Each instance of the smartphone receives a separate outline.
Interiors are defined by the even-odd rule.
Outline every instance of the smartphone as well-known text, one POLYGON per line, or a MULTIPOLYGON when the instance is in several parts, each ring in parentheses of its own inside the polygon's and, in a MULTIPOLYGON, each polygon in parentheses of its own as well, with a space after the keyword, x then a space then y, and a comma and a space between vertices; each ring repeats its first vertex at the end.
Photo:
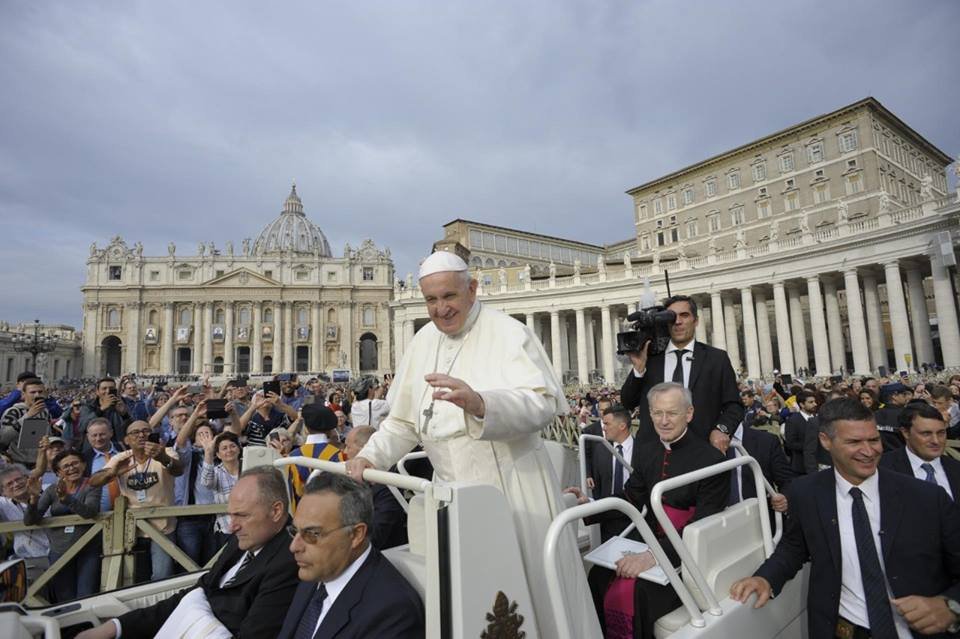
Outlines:
POLYGON ((228 414, 226 410, 226 400, 213 398, 214 399, 208 399, 206 405, 206 416, 210 419, 214 419, 225 418, 228 414))
POLYGON ((279 395, 281 391, 280 385, 280 381, 264 381, 262 387, 264 394, 273 393, 279 395))
POLYGON ((197 394, 203 392, 203 387, 197 383, 192 385, 188 386, 187 392, 190 394, 197 394))
POLYGON ((160 442, 160 433, 156 432, 152 432, 148 435, 147 440, 149 442, 159 444, 160 442))
POLYGON ((899 375, 901 378, 905 378, 909 376, 908 371, 904 370, 903 371, 899 371, 899 375))
POLYGON ((781 377, 781 381, 784 386, 789 386, 793 382, 791 374, 782 374, 781 377))
POLYGON ((115 396, 119 395, 118 394, 118 389, 115 387, 108 389, 108 394, 115 396))

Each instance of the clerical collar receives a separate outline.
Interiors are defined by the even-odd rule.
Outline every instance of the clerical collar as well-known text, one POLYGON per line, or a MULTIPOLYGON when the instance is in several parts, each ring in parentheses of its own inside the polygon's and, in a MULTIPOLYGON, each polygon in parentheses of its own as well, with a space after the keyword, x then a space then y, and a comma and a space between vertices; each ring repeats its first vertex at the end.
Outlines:
POLYGON ((667 442, 660 440, 662 444, 666 450, 671 450, 675 447, 682 444, 681 440, 682 440, 687 433, 690 428, 686 428, 681 435, 671 442, 667 442))
POLYGON ((469 312, 466 320, 460 331, 455 334, 447 336, 453 339, 459 339, 463 337, 468 333, 475 323, 480 313, 481 307, 479 300, 474 302, 474 303, 469 312))

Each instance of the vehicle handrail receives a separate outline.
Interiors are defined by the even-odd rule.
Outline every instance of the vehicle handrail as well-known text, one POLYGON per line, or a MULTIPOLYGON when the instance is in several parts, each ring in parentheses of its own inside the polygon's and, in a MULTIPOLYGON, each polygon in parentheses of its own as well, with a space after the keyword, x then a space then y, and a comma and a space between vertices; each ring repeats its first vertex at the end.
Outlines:
POLYGON ((562 593, 556 559, 558 542, 561 534, 567 525, 573 521, 609 510, 616 510, 627 516, 637 527, 642 539, 648 546, 690 616, 692 625, 696 627, 705 627, 706 623, 696 602, 670 561, 656 537, 637 508, 622 498, 608 497, 562 510, 551 523, 546 535, 543 556, 548 592, 560 639, 573 639, 567 626, 566 612, 567 606, 562 593))
POLYGON ((406 476, 411 476, 405 466, 406 462, 418 459, 424 459, 428 458, 428 454, 424 451, 416 451, 408 453, 398 461, 397 466, 399 474, 406 476))
POLYGON ((584 453, 585 449, 585 442, 589 440, 601 443, 609 450, 614 457, 620 460, 627 472, 628 476, 633 473, 632 465, 621 455, 615 449, 612 443, 603 436, 581 433, 578 440, 579 446, 578 454, 580 471, 580 484, 581 490, 586 496, 588 489, 586 485, 586 458, 584 453))
MULTIPOLYGON (((425 492, 433 483, 429 481, 418 477, 405 476, 395 473, 368 468, 362 472, 362 480, 417 492, 425 492)), ((278 468, 290 465, 295 465, 337 474, 346 475, 346 465, 342 462, 335 462, 302 456, 281 457, 272 463, 278 468)))
MULTIPOLYGON (((667 514, 663 506, 663 494, 671 490, 697 482, 734 469, 740 466, 750 465, 753 472, 757 495, 764 494, 763 478, 759 463, 749 455, 721 462, 670 478, 664 479, 655 484, 651 491, 650 502, 656 518, 679 556, 685 568, 703 594, 707 601, 709 613, 715 616, 722 616, 722 611, 718 599, 706 580, 667 514)), ((769 520, 765 508, 759 508, 762 538, 764 543, 765 557, 769 558, 773 551, 773 546, 769 520)))
MULTIPOLYGON (((776 525, 777 531, 773 536, 772 541, 774 546, 778 545, 783 533, 782 513, 778 511, 774 511, 774 518, 776 525)), ((764 475, 762 478, 768 496, 772 497, 779 493, 764 475)), ((741 456, 748 457, 751 456, 744 447, 741 442, 731 440, 731 445, 735 447, 741 456)))

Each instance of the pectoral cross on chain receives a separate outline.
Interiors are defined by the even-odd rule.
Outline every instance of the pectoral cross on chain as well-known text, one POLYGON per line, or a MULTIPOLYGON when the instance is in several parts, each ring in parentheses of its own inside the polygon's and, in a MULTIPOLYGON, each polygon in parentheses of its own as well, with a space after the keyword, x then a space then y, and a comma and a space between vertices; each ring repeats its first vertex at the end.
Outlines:
POLYGON ((423 423, 422 428, 423 432, 427 431, 430 421, 432 418, 434 413, 433 410, 433 401, 422 413, 425 419, 423 423))

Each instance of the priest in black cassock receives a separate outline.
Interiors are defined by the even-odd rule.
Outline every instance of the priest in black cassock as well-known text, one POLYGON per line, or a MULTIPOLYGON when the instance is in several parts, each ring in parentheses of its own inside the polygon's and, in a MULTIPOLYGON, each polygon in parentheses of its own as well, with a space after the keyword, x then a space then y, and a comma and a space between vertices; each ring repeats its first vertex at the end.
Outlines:
MULTIPOLYGON (((681 562, 653 515, 648 502, 652 488, 659 481, 724 461, 724 455, 702 438, 694 435, 687 427, 693 418, 692 398, 689 390, 677 383, 662 383, 652 387, 647 396, 650 414, 660 442, 646 444, 634 455, 637 465, 624 486, 624 497, 639 509, 647 506, 647 519, 675 567, 681 562)), ((657 563, 650 551, 636 555, 627 556, 618 561, 616 573, 596 566, 590 573, 590 582, 607 637, 653 637, 653 626, 658 618, 680 605, 680 600, 670 585, 664 586, 635 577, 657 563), (615 578, 628 579, 633 585, 632 625, 628 606, 625 614, 613 591, 630 586, 615 578)), ((681 533, 686 524, 720 512, 726 507, 729 490, 729 473, 725 473, 667 492, 664 496, 664 506, 672 522, 681 533)))

